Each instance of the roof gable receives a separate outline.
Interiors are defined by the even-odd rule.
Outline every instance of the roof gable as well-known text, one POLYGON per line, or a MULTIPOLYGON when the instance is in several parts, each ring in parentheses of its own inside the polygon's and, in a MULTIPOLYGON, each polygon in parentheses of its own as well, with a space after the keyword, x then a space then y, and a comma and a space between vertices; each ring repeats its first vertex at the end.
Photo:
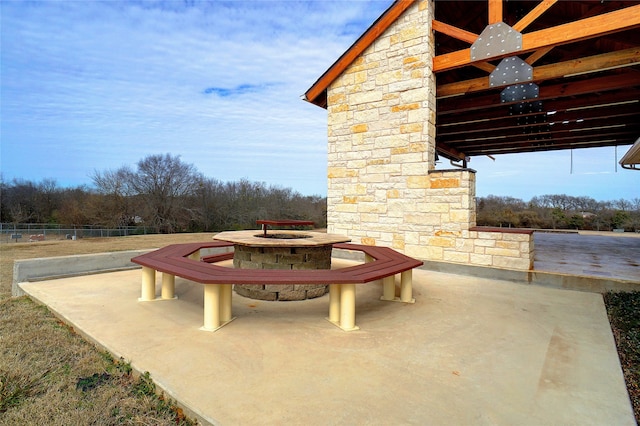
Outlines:
POLYGON ((356 41, 346 52, 342 54, 338 60, 305 92, 303 99, 323 108, 327 108, 327 88, 334 80, 342 74, 347 67, 383 33, 390 27, 415 0, 396 0, 356 41))

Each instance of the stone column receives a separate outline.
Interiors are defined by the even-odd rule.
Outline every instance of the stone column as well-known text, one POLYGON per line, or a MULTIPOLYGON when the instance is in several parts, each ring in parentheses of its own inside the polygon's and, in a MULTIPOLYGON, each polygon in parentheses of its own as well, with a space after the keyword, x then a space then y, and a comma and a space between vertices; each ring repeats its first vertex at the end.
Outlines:
POLYGON ((431 25, 434 4, 429 1, 418 1, 410 7, 328 87, 328 232, 349 235, 355 243, 389 246, 403 251, 405 246, 406 215, 424 201, 429 170, 434 168, 435 146, 435 77, 431 71, 434 43, 431 25))

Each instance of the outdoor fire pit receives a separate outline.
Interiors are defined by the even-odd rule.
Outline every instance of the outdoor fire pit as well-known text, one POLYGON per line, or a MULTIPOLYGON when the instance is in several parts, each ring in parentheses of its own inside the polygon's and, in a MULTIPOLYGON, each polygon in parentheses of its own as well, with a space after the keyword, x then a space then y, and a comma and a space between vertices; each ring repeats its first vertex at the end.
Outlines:
MULTIPOLYGON (((332 246, 336 243, 350 242, 350 238, 340 235, 308 231, 290 230, 279 230, 266 233, 255 229, 245 231, 228 231, 215 235, 213 239, 231 242, 234 244, 234 256, 233 263, 235 268, 252 269, 330 269, 332 246)), ((322 296, 328 291, 328 285, 304 285, 293 284, 286 286, 276 285, 252 285, 236 286, 235 291, 240 295, 254 299, 276 301, 304 300, 322 296)))

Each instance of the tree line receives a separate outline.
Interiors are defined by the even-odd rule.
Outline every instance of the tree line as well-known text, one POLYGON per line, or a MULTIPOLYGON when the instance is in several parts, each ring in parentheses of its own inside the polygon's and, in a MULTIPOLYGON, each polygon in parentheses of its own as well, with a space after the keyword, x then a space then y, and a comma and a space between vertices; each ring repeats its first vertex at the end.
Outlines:
POLYGON ((0 181, 0 221, 6 223, 51 223, 75 225, 96 225, 111 228, 142 225, 155 229, 161 233, 188 232, 201 232, 255 228, 257 219, 289 219, 312 220, 318 228, 326 227, 326 198, 318 196, 305 196, 290 189, 242 179, 236 182, 222 182, 214 178, 205 177, 193 165, 183 162, 178 155, 149 155, 140 160, 134 169, 126 165, 116 170, 95 171, 92 175, 93 187, 81 186, 70 188, 60 188, 54 179, 46 179, 38 183, 21 180, 9 182, 0 181))
POLYGON ((614 229, 623 229, 634 232, 640 230, 640 197, 629 201, 623 199, 612 201, 597 201, 592 198, 584 196, 577 197, 566 195, 545 195, 533 197, 530 201, 526 202, 520 199, 506 196, 495 196, 477 197, 477 225, 484 226, 515 227, 550 229, 572 229, 610 231, 614 229))
MULTIPOLYGON (((326 227, 326 197, 302 195, 290 189, 242 179, 236 182, 224 182, 203 176, 193 165, 181 161, 179 156, 165 155, 149 155, 140 160, 134 168, 126 166, 113 170, 95 171, 92 175, 93 187, 81 186, 61 189, 53 179, 46 179, 38 183, 20 180, 5 183, 0 177, 0 223, 41 223, 102 226, 108 228, 142 225, 162 233, 185 232, 203 232, 255 228, 257 219, 288 219, 313 220, 318 228, 326 227)), ((589 197, 576 197, 565 195, 541 195, 526 202, 518 198, 497 196, 477 197, 477 225, 550 229, 580 229, 603 230, 624 229, 628 231, 640 231, 640 197, 632 200, 598 201, 589 197)))

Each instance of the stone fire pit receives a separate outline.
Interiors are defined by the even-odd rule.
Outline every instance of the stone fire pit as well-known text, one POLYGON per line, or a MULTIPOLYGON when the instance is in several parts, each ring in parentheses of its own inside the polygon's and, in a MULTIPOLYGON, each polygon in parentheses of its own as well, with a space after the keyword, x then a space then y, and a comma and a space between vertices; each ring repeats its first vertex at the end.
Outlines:
MULTIPOLYGON (((306 231, 288 230, 276 230, 264 235, 260 230, 250 230, 246 231, 229 231, 220 233, 214 236, 215 239, 234 243, 234 267, 246 269, 289 269, 293 270, 326 269, 331 269, 331 253, 333 244, 352 241, 347 237, 340 235, 306 231)), ((328 290, 328 285, 301 285, 293 284, 288 286, 282 285, 247 285, 234 287, 237 294, 247 297, 261 300, 280 301, 303 300, 323 296, 328 290)))

